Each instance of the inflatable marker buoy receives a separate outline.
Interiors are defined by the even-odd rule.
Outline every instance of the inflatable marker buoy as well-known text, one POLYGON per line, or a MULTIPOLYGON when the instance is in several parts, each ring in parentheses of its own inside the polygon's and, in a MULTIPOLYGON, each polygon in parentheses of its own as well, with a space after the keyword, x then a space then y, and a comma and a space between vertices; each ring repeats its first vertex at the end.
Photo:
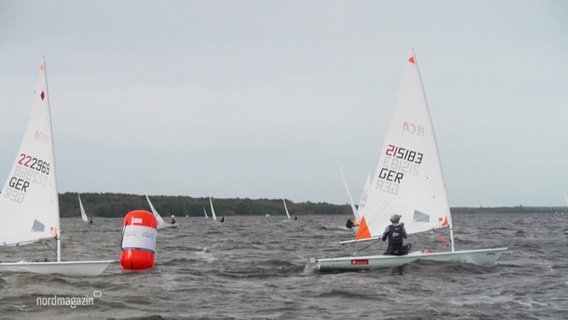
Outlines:
POLYGON ((130 212, 125 216, 123 224, 123 235, 120 258, 120 262, 124 269, 133 269, 138 270, 152 268, 154 264, 154 258, 156 245, 157 229, 157 220, 153 214, 144 210, 135 210, 130 212))

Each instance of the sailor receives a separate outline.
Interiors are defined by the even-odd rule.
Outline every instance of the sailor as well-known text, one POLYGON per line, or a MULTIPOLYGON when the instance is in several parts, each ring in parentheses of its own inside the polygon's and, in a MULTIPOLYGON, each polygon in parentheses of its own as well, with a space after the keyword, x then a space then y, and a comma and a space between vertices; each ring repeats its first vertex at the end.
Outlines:
POLYGON ((171 224, 175 224, 176 222, 175 215, 172 214, 171 216, 172 220, 171 219, 171 224))
POLYGON ((352 218, 348 218, 347 223, 346 221, 346 226, 348 229, 352 229, 354 225, 353 221, 350 219, 352 218))
POLYGON ((410 251, 411 245, 403 245, 403 239, 407 239, 407 234, 403 222, 400 222, 401 215, 397 214, 393 214, 390 219, 392 223, 391 225, 387 226, 381 238, 384 242, 388 237, 388 246, 385 255, 405 255, 410 251))
POLYGON ((224 222, 225 220, 224 216, 222 216, 220 222, 224 222))

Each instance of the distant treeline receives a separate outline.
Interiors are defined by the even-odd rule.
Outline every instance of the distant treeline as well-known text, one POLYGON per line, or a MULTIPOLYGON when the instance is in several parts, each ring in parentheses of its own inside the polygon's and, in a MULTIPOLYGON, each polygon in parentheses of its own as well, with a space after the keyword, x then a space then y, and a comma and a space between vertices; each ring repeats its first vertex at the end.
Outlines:
MULTIPOLYGON (((87 215, 97 217, 122 217, 132 210, 141 209, 151 211, 144 195, 105 193, 80 193, 81 199, 87 215)), ((213 203, 217 216, 252 215, 286 215, 282 199, 255 199, 243 198, 219 199, 213 198, 213 203)), ((157 196, 149 195, 152 204, 162 216, 168 216, 173 214, 177 216, 204 216, 204 207, 211 217, 209 198, 195 198, 187 196, 157 196)), ((351 215, 351 208, 347 205, 337 205, 325 203, 315 203, 309 202, 295 203, 286 199, 288 210, 291 216, 297 215, 328 214, 332 215, 339 214, 351 215)), ((59 197, 61 217, 80 217, 80 211, 77 193, 63 193, 59 197)))
MULTIPOLYGON (((150 210, 144 195, 105 193, 82 193, 81 198, 83 205, 89 216, 100 217, 122 217, 130 211, 139 209, 150 210)), ((214 198, 213 203, 217 216, 252 215, 285 215, 282 199, 254 199, 244 198, 218 199, 214 198)), ((163 216, 168 216, 172 214, 179 216, 204 216, 203 208, 211 215, 209 198, 195 198, 187 196, 149 196, 156 210, 163 216)), ((320 202, 319 203, 307 202, 296 203, 286 199, 290 215, 315 215, 324 214, 331 215, 342 214, 348 216, 352 214, 349 205, 338 205, 320 202)), ((568 211, 565 207, 528 207, 518 206, 510 207, 489 208, 484 207, 470 208, 459 207, 451 209, 452 213, 551 213, 568 211)), ((61 217, 80 217, 80 212, 77 193, 69 193, 59 194, 61 217)))

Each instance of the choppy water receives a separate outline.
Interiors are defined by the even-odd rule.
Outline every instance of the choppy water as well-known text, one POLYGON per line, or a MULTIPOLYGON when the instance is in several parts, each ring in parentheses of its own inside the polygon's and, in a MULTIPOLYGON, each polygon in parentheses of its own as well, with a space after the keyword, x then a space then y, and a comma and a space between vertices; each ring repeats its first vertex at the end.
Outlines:
MULTIPOLYGON (((478 266, 452 263, 416 262, 401 268, 367 272, 303 275, 303 269, 309 257, 350 255, 355 247, 341 247, 337 242, 351 237, 350 231, 343 227, 346 216, 301 216, 299 221, 287 221, 282 217, 228 217, 225 223, 212 223, 202 218, 179 218, 180 229, 159 230, 155 268, 149 271, 125 273, 117 262, 100 277, 84 278, 8 273, 0 274, 0 319, 7 319, 181 319, 499 319, 565 319, 568 308, 568 214, 478 214, 474 215, 454 214, 456 249, 467 249, 508 246, 510 250, 494 266, 478 266), (37 305, 38 299, 54 297, 93 297, 92 302, 74 307, 37 305)), ((122 219, 96 219, 94 225, 86 225, 78 218, 62 220, 64 243, 63 259, 70 260, 119 259, 122 219)), ((40 259, 49 255, 44 244, 35 244, 22 247, 0 249, 0 260, 13 260, 21 254, 40 259)), ((415 248, 443 249, 444 245, 434 234, 411 235, 409 240, 415 248)), ((381 242, 361 252, 383 253, 386 244, 381 242)))

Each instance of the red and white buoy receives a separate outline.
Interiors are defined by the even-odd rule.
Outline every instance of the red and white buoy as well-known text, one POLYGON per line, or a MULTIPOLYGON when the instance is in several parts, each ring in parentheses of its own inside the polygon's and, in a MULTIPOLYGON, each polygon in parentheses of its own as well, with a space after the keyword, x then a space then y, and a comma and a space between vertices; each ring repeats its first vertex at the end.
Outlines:
POLYGON ((154 258, 156 246, 157 228, 157 220, 153 214, 144 210, 135 210, 130 212, 125 216, 123 224, 123 235, 120 258, 120 262, 124 269, 131 269, 138 270, 152 268, 154 264, 154 258))

